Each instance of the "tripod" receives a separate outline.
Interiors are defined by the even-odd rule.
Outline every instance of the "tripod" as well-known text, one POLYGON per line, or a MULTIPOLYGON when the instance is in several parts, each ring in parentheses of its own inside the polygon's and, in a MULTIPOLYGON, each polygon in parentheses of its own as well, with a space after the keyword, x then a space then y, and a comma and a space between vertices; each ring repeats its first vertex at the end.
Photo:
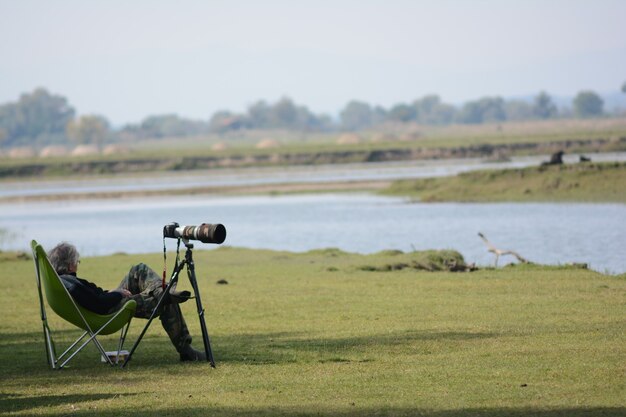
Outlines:
POLYGON ((195 273, 195 265, 193 259, 193 245, 188 240, 182 239, 186 248, 185 259, 178 263, 178 255, 176 263, 170 279, 161 296, 156 306, 152 312, 144 328, 132 348, 122 366, 122 368, 127 365, 150 325, 168 296, 171 288, 178 282, 179 274, 186 265, 187 267, 187 274, 193 289, 202 333, 206 357, 207 361, 211 363, 211 367, 215 368, 215 363, 210 344, 209 337, 204 318, 204 310, 202 305, 195 273))

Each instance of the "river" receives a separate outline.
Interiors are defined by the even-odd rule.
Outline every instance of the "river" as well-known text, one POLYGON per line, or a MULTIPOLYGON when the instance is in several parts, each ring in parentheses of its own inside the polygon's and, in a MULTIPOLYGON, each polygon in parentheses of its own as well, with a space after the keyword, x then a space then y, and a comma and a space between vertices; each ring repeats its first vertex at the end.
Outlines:
MULTIPOLYGON (((140 253, 161 251, 162 225, 174 221, 184 224, 224 223, 228 230, 227 244, 231 246, 299 251, 331 247, 362 253, 370 253, 387 249, 455 249, 461 252, 469 264, 492 265, 494 259, 477 235, 481 231, 499 248, 515 250, 531 261, 549 264, 582 262, 601 272, 626 273, 626 204, 512 203, 480 204, 454 203, 412 203, 404 199, 363 194, 315 194, 311 195, 236 197, 207 196, 149 197, 99 200, 6 202, 0 204, 0 250, 27 250, 33 237, 49 248, 59 240, 73 240, 84 255, 105 255, 117 252, 140 253)), ((84 179, 32 181, 11 180, 0 182, 0 197, 38 196, 107 191, 161 190, 202 186, 212 186, 374 180, 444 176, 477 169, 521 167, 538 164, 548 156, 515 157, 509 162, 487 163, 479 159, 331 165, 303 167, 231 169, 127 176, 93 177, 84 179)), ((626 153, 591 154, 594 161, 626 161, 626 153)), ((579 155, 566 155, 566 162, 575 163, 579 155)))
MULTIPOLYGON (((310 195, 230 197, 208 196, 35 202, 23 203, 8 203, 0 205, 0 250, 28 250, 30 239, 36 239, 48 249, 61 240, 73 241, 84 256, 109 254, 117 252, 135 253, 158 252, 162 250, 162 226, 173 221, 183 224, 223 223, 229 232, 225 244, 232 246, 297 251, 333 247, 352 252, 371 253, 387 249, 398 249, 404 251, 432 249, 455 249, 462 253, 468 263, 474 262, 479 265, 493 265, 494 258, 477 235, 481 231, 499 248, 514 250, 533 262, 557 265, 573 262, 588 263, 590 267, 601 272, 626 273, 626 204, 507 203, 485 204, 450 203, 413 203, 401 198, 361 194, 314 194, 310 195)), ((199 249, 216 247, 198 243, 199 249)), ((510 262, 512 258, 502 258, 500 265, 510 262)))

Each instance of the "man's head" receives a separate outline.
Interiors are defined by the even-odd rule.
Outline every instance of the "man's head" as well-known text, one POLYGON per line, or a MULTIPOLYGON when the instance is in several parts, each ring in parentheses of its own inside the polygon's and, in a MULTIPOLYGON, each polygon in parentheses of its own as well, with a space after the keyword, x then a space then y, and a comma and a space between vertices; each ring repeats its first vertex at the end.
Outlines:
POLYGON ((79 260, 79 254, 75 246, 67 242, 62 242, 57 245, 48 253, 48 257, 52 266, 59 275, 63 275, 77 272, 79 260))

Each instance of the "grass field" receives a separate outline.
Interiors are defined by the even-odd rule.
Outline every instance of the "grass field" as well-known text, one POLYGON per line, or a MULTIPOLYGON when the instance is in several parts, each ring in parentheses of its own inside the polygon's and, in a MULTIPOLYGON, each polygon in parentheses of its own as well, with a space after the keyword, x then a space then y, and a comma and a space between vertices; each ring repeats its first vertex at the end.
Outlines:
POLYGON ((608 118, 604 119, 580 119, 492 123, 471 125, 430 126, 411 124, 385 125, 355 134, 361 139, 357 144, 339 144, 342 132, 327 133, 280 131, 240 131, 222 135, 214 135, 190 138, 169 138, 139 142, 135 147, 137 154, 146 157, 163 157, 164 153, 176 156, 194 156, 205 153, 220 155, 234 155, 238 154, 255 155, 282 152, 290 153, 363 151, 380 150, 399 147, 448 148, 488 144, 492 145, 503 144, 560 142, 569 140, 606 138, 615 140, 626 135, 626 118, 608 118), (280 148, 256 149, 255 145, 262 140, 269 138, 274 139, 280 144, 280 148), (219 151, 211 151, 211 146, 216 143, 228 143, 229 148, 219 151))
POLYGON ((382 191, 383 194, 409 196, 424 201, 496 202, 507 201, 519 202, 536 201, 616 202, 626 203, 626 163, 582 163, 574 164, 514 169, 473 171, 452 177, 434 178, 411 180, 400 180, 392 183, 390 187, 382 191))
MULTIPOLYGON (((113 369, 101 363, 94 347, 79 355, 70 369, 52 372, 46 365, 32 260, 0 255, 0 279, 3 285, 0 302, 0 414, 4 416, 219 416, 422 416, 443 417, 480 416, 626 416, 626 276, 608 276, 582 269, 532 266, 517 266, 463 273, 417 271, 411 268, 382 272, 388 264, 423 262, 423 255, 392 252, 364 256, 323 249, 303 254, 223 248, 212 251, 195 251, 196 267, 217 366, 214 370, 207 363, 181 364, 159 322, 153 324, 128 369, 113 369), (216 285, 218 279, 227 279, 229 285, 216 285)), ((83 259, 80 273, 107 288, 115 287, 131 265, 142 260, 158 270, 163 263, 160 255, 121 255, 83 259)), ((202 346, 195 307, 190 302, 182 306, 197 347, 202 346)), ((65 342, 78 332, 54 316, 50 324, 65 342)), ((128 339, 133 342, 145 321, 136 319, 128 339)))
MULTIPOLYGON (((370 131, 358 132, 356 143, 341 143, 342 132, 329 133, 257 130, 253 131, 242 130, 222 135, 213 134, 196 137, 149 139, 121 144, 129 151, 105 155, 11 158, 0 149, 0 180, 19 178, 72 177, 96 176, 102 174, 207 169, 208 162, 197 159, 207 159, 214 163, 210 168, 234 166, 281 166, 285 165, 372 162, 371 157, 379 158, 386 153, 419 151, 426 158, 441 158, 460 157, 470 148, 481 154, 491 147, 502 147, 496 156, 508 155, 549 154, 563 148, 569 152, 623 152, 626 148, 626 118, 602 118, 597 119, 488 123, 479 125, 425 126, 412 124, 384 125, 370 131), (257 149, 259 142, 268 139, 276 141, 276 147, 257 149), (212 148, 217 144, 225 145, 225 149, 217 150, 212 148), (455 148, 458 154, 449 154, 455 148), (585 144, 576 141, 590 142, 585 144)), ((491 155, 474 155, 480 157, 491 155)))

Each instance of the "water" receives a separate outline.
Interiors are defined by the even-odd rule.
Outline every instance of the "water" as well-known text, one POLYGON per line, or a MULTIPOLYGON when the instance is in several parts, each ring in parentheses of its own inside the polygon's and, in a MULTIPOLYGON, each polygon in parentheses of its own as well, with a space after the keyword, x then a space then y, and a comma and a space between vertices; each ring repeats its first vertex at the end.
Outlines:
MULTIPOLYGON (((119 252, 135 253, 158 252, 162 249, 162 226, 174 220, 182 224, 223 223, 228 229, 226 244, 232 246, 297 251, 333 247, 352 252, 371 253, 387 249, 397 249, 405 251, 429 249, 454 249, 460 251, 468 262, 475 262, 479 265, 493 265, 494 258, 476 234, 482 231, 498 248, 515 250, 530 261, 548 264, 563 264, 571 262, 584 262, 600 272, 626 273, 626 204, 610 204, 493 203, 485 204, 447 203, 410 203, 404 199, 370 195, 330 194, 285 196, 152 198, 92 201, 18 203, 0 205, 0 250, 28 250, 30 240, 34 238, 48 249, 61 240, 73 241, 83 255, 103 255, 119 252)), ((196 248, 209 249, 215 245, 198 244, 196 248)), ((510 262, 513 258, 501 258, 500 265, 510 262)))
MULTIPOLYGON (((447 176, 479 169, 519 168, 529 166, 536 166, 549 159, 549 155, 539 156, 513 157, 509 162, 485 163, 483 159, 476 158, 370 163, 339 164, 333 165, 223 169, 180 172, 168 172, 104 177, 100 178, 89 177, 83 180, 62 180, 28 181, 20 180, 2 181, 0 189, 0 197, 83 193, 88 192, 139 191, 147 190, 176 189, 192 187, 207 187, 294 183, 388 180, 447 176)), ((590 155, 596 162, 626 161, 626 151, 617 153, 603 153, 590 155)), ((578 154, 564 156, 565 163, 574 163, 578 161, 578 154)))

